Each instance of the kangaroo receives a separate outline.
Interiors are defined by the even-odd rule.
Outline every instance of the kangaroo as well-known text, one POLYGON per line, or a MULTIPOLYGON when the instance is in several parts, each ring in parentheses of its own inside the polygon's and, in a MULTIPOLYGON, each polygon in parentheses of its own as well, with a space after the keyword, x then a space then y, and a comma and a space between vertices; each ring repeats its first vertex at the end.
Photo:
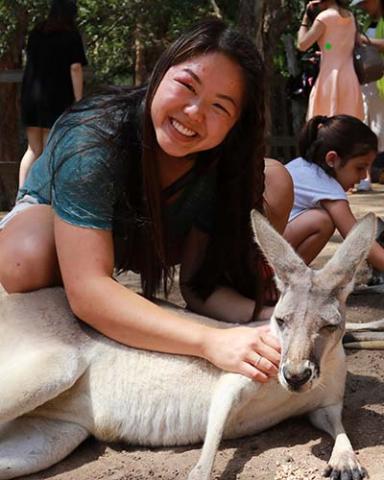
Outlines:
MULTIPOLYGON (((338 478, 360 480, 365 476, 342 425, 341 417, 346 371, 342 339, 345 327, 345 303, 357 268, 367 255, 375 236, 375 219, 372 213, 363 218, 351 232, 334 256, 321 270, 311 270, 261 214, 253 211, 251 217, 255 240, 276 272, 276 281, 281 295, 270 321, 273 332, 280 338, 282 353, 278 378, 262 385, 241 375, 223 372, 203 359, 138 350, 117 343, 103 336, 76 319, 70 310, 63 289, 54 288, 21 294, 2 294, 0 301, 1 330, 0 343, 0 479, 5 480, 43 470, 63 459, 91 434, 102 441, 122 441, 145 446, 172 446, 193 444, 204 441, 199 461, 189 474, 188 480, 209 480, 221 438, 236 438, 257 433, 291 416, 307 413, 313 424, 333 436, 335 443, 328 465, 327 475, 334 479, 338 478)), ((210 321, 196 315, 198 321, 210 321)))

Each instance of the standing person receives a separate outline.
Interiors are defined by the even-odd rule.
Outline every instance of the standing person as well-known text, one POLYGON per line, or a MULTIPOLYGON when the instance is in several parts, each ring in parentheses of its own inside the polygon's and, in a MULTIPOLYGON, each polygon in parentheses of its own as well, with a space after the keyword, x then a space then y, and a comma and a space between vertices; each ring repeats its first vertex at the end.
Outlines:
MULTIPOLYGON (((384 171, 384 77, 376 81, 362 86, 362 90, 364 103, 365 116, 364 120, 377 135, 379 143, 379 154, 372 167, 371 175, 374 181, 379 180, 380 172, 384 171)), ((364 43, 368 42, 366 35, 370 42, 377 47, 380 51, 384 53, 384 0, 353 0, 349 6, 357 6, 367 12, 370 18, 364 29, 366 36, 362 35, 360 40, 364 43)), ((371 180, 369 175, 367 178, 361 181, 356 190, 363 191, 371 189, 371 180)))
POLYGON ((249 215, 252 208, 267 211, 276 227, 283 232, 291 207, 292 183, 284 167, 275 162, 264 168, 264 68, 256 48, 248 38, 230 29, 219 19, 201 22, 176 40, 158 60, 147 86, 138 88, 116 88, 106 94, 85 99, 75 105, 56 122, 42 156, 34 164, 25 184, 18 194, 18 203, 0 225, 0 282, 9 292, 22 292, 63 283, 71 308, 79 318, 104 334, 122 343, 138 348, 203 357, 219 367, 264 382, 277 373, 280 346, 267 327, 220 329, 199 325, 162 309, 151 301, 162 284, 165 291, 174 266, 180 263, 180 288, 188 306, 195 311, 228 322, 247 322, 259 314, 267 316, 269 311, 263 308, 262 260, 252 240, 249 215), (113 279, 114 268, 121 271, 133 270, 141 274, 143 297, 121 285, 113 279))
MULTIPOLYGON (((292 177, 294 185, 294 204, 284 236, 308 265, 317 256, 328 241, 336 228, 344 239, 356 222, 356 220, 350 208, 346 192, 362 179, 370 168, 377 153, 377 137, 366 124, 354 117, 345 115, 338 115, 333 117, 319 116, 313 117, 304 127, 300 135, 299 144, 300 157, 288 163, 287 168, 292 177)), ((384 272, 384 249, 376 242, 372 248, 368 257, 368 261, 374 269, 384 272)))
POLYGON ((307 116, 307 120, 317 115, 325 115, 332 116, 338 114, 349 114, 360 119, 364 119, 363 101, 360 86, 353 65, 353 52, 356 36, 356 24, 353 14, 345 9, 343 0, 316 0, 308 2, 298 33, 298 47, 301 51, 305 51, 317 42, 321 51, 321 60, 319 74, 310 95, 307 116))
POLYGON ((26 128, 28 147, 21 161, 19 173, 19 187, 23 186, 27 174, 32 164, 42 152, 50 129, 56 120, 73 102, 81 99, 83 94, 83 72, 82 67, 87 64, 82 41, 75 23, 77 9, 75 0, 52 0, 50 12, 46 20, 36 26, 29 35, 27 47, 27 61, 23 78, 21 97, 21 106, 22 120, 26 128))

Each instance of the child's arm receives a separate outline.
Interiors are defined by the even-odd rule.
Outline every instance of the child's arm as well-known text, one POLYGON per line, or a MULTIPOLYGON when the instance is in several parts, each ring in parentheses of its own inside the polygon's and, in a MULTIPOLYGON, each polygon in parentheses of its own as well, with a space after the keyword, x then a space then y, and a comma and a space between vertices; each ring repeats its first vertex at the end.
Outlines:
MULTIPOLYGON (((348 201, 344 200, 323 200, 321 203, 322 207, 328 212, 334 223, 337 230, 339 231, 344 239, 356 222, 356 220, 350 208, 348 201)), ((380 271, 384 271, 384 249, 376 242, 375 242, 368 257, 368 261, 372 267, 380 271)))

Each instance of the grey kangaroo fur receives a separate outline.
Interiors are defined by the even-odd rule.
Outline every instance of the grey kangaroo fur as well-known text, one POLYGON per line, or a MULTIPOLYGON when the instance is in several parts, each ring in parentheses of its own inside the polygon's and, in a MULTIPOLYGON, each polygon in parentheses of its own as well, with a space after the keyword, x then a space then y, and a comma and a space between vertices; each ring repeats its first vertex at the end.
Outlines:
MULTIPOLYGON (((328 475, 333 478, 360 480, 365 476, 343 427, 341 417, 346 371, 345 358, 342 342, 345 326, 345 301, 352 288, 355 271, 367 255, 375 236, 375 218, 371 213, 358 223, 330 261, 319 271, 308 268, 287 243, 258 212, 252 212, 252 224, 256 240, 276 273, 276 279, 281 295, 270 321, 272 331, 281 339, 282 355, 278 379, 260 384, 240 375, 223 372, 203 359, 138 350, 113 342, 80 322, 71 313, 63 289, 54 288, 23 294, 0 294, 1 333, 0 338, 0 479, 5 480, 43 470, 63 459, 91 434, 103 441, 124 441, 131 444, 150 446, 189 445, 204 441, 199 461, 189 474, 188 480, 210 480, 216 452, 222 438, 236 438, 257 433, 289 417, 307 413, 313 424, 333 436, 335 443, 328 465, 328 475)), ((198 321, 213 322, 208 319, 184 312, 198 321)))

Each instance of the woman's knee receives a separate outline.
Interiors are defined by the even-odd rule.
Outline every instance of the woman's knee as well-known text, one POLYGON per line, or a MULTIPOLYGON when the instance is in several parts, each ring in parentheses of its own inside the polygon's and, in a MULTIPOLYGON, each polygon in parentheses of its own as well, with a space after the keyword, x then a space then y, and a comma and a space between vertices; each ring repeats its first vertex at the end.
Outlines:
POLYGON ((0 282, 8 292, 23 292, 57 284, 59 277, 59 270, 53 232, 52 211, 48 206, 34 206, 16 215, 5 227, 0 233, 0 282))
POLYGON ((27 238, 20 241, 11 243, 1 242, 0 255, 0 282, 8 292, 22 292, 29 291, 53 285, 57 283, 58 273, 58 264, 56 254, 53 248, 48 246, 37 245, 35 241, 27 238))

